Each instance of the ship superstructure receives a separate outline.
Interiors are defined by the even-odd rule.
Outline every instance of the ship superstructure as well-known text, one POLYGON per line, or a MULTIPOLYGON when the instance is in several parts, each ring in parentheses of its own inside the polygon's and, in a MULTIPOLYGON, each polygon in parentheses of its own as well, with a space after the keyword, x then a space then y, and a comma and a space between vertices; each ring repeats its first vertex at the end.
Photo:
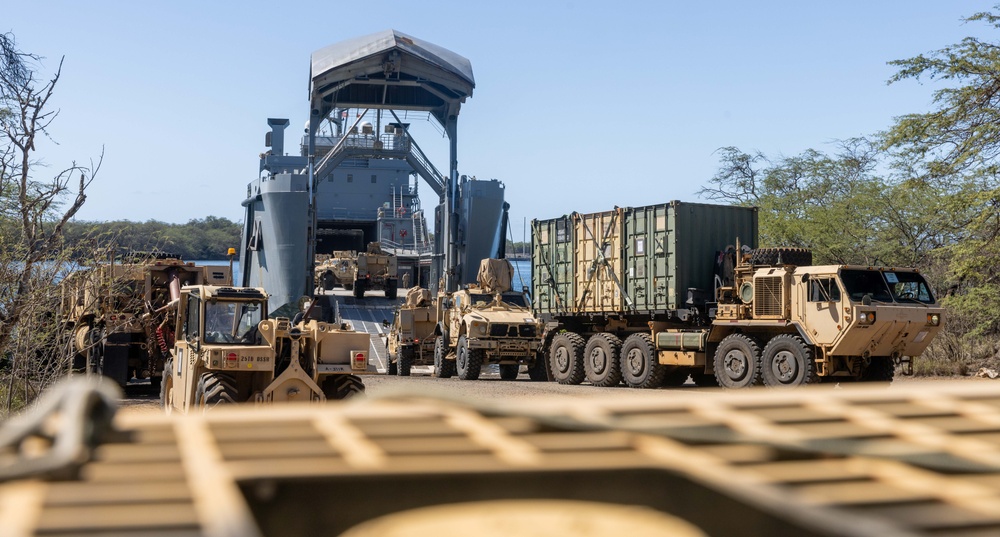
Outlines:
POLYGON ((362 251, 367 243, 376 242, 399 257, 400 275, 410 271, 411 281, 436 290, 441 283, 447 291, 474 280, 480 259, 496 256, 502 242, 500 229, 505 209, 503 184, 495 180, 481 181, 459 176, 457 156, 457 124, 460 108, 475 86, 470 61, 451 51, 391 29, 329 46, 313 53, 310 80, 310 116, 298 155, 286 155, 284 142, 287 119, 269 119, 268 152, 261 156, 260 177, 248 185, 241 264, 244 285, 265 287, 269 293, 273 310, 312 293, 314 255, 346 250, 362 251), (449 140, 449 165, 443 173, 428 158, 409 130, 412 118, 421 114, 440 125, 449 140), (432 234, 418 195, 421 180, 437 197, 432 234))

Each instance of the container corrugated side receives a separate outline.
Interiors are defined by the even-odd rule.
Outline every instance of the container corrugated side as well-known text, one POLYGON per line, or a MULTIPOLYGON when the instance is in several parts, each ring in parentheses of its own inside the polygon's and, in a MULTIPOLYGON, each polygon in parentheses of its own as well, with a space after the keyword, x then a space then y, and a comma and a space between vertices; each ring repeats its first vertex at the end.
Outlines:
POLYGON ((636 313, 653 313, 687 308, 688 289, 696 289, 702 292, 702 298, 712 300, 717 257, 730 245, 735 246, 737 238, 752 249, 757 243, 757 209, 753 208, 672 201, 668 203, 628 209, 626 218, 625 265, 626 289, 635 305, 636 313))
POLYGON ((560 315, 569 312, 572 308, 574 298, 573 293, 574 267, 573 228, 570 216, 563 216, 555 219, 532 221, 532 257, 531 261, 532 293, 533 306, 536 314, 560 315))
POLYGON ((574 213, 573 218, 576 253, 573 312, 596 313, 620 312, 627 309, 622 279, 623 261, 622 239, 624 235, 624 222, 625 208, 611 211, 587 214, 574 213))

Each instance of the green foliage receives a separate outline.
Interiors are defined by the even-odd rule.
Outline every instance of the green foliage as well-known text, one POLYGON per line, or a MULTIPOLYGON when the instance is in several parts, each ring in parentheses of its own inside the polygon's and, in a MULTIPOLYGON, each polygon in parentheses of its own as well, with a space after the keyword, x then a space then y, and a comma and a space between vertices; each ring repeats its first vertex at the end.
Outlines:
POLYGON ((88 258, 87 253, 88 249, 77 242, 84 237, 114 237, 120 251, 156 251, 172 253, 188 260, 216 260, 225 259, 228 249, 238 247, 241 233, 241 225, 224 218, 209 216, 203 219, 193 219, 184 224, 171 224, 152 220, 145 222, 116 221, 99 223, 95 222, 83 222, 71 223, 67 228, 67 238, 69 242, 76 244, 77 259, 84 261, 88 258))

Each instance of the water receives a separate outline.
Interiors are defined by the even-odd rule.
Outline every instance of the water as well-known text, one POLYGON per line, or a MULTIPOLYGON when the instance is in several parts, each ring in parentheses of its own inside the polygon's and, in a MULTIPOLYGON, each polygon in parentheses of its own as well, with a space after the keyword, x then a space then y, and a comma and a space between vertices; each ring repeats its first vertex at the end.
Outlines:
MULTIPOLYGON (((229 259, 219 260, 189 260, 185 259, 184 262, 192 262, 196 265, 201 266, 229 266, 229 259)), ((239 285, 241 280, 240 265, 238 260, 234 258, 233 265, 233 279, 234 285, 239 285)))

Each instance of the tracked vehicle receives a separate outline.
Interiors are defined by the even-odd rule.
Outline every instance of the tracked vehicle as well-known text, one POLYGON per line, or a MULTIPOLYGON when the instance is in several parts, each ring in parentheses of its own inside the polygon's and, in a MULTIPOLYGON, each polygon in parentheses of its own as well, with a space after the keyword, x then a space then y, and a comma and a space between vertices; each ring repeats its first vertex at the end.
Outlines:
POLYGON ((320 401, 345 398, 365 390, 359 375, 375 373, 375 368, 369 361, 369 336, 339 324, 331 324, 309 319, 309 310, 295 318, 267 318, 267 294, 260 288, 240 288, 202 285, 184 287, 181 292, 177 317, 176 338, 172 357, 167 360, 167 375, 162 386, 161 399, 167 411, 203 410, 222 404, 246 402, 267 403, 282 401, 320 401))

